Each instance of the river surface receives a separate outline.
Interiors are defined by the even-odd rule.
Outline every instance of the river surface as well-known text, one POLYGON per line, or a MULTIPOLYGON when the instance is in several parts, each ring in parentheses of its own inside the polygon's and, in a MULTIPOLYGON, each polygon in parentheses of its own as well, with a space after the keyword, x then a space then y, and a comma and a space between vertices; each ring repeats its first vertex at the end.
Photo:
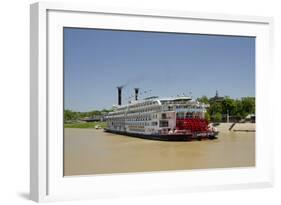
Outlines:
POLYGON ((209 140, 182 142, 159 141, 143 139, 114 134, 103 132, 103 130, 87 129, 65 128, 64 145, 64 176, 79 175, 108 174, 113 173, 143 172, 177 170, 199 169, 218 168, 245 167, 255 166, 255 132, 229 132, 231 131, 220 132, 217 140, 209 140))

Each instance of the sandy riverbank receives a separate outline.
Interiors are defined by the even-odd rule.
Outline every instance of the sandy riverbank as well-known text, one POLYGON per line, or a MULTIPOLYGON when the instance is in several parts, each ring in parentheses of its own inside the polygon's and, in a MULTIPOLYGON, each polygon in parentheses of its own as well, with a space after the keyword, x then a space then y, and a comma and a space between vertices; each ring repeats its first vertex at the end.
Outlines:
MULTIPOLYGON (((242 131, 240 132, 247 131, 251 131, 251 132, 255 131, 256 127, 255 123, 235 123, 231 130, 232 131, 242 131)), ((229 132, 229 127, 230 129, 233 124, 234 123, 221 123, 215 127, 219 130, 217 131, 224 132, 229 132)))

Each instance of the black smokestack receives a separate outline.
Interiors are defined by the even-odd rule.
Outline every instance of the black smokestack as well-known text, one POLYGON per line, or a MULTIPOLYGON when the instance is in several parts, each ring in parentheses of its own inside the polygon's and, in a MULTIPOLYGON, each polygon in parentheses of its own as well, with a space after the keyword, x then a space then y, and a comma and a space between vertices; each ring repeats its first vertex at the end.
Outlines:
POLYGON ((134 88, 135 92, 135 99, 137 102, 138 98, 139 88, 134 88))
POLYGON ((119 86, 117 87, 118 91, 118 105, 121 105, 122 103, 122 90, 123 86, 119 86))

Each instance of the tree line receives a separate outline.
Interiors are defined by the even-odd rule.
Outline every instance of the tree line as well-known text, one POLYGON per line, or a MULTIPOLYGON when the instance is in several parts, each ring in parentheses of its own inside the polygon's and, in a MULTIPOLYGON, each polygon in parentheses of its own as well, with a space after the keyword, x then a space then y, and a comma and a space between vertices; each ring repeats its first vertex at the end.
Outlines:
POLYGON ((231 117, 233 122, 234 121, 238 121, 245 118, 247 115, 251 114, 255 114, 255 97, 244 97, 240 99, 233 99, 227 96, 219 100, 214 100, 214 98, 209 98, 205 96, 196 99, 200 102, 209 105, 205 116, 207 120, 216 122, 225 121, 227 115, 231 117))
POLYGON ((109 112, 113 110, 108 109, 99 110, 95 110, 87 112, 80 112, 74 111, 67 109, 65 110, 64 111, 64 122, 76 121, 83 118, 90 117, 101 116, 108 113, 109 112))
MULTIPOLYGON (((201 96, 203 97, 197 98, 197 101, 209 105, 205 114, 205 118, 209 121, 218 122, 222 121, 226 121, 226 116, 229 115, 232 121, 238 121, 245 118, 248 114, 255 114, 255 97, 246 97, 239 99, 233 99, 229 97, 225 97, 219 100, 214 100, 205 96, 201 96)), ((113 110, 111 109, 95 110, 88 112, 78 112, 67 109, 64 112, 64 122, 76 121, 83 118, 87 117, 102 116, 113 110)))

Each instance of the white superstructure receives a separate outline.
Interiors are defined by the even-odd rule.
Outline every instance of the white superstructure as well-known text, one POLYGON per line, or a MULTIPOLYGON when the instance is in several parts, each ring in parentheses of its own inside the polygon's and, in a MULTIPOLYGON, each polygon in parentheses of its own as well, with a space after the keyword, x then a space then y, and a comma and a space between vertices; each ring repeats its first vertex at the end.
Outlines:
POLYGON ((180 97, 176 97, 162 98, 153 97, 147 98, 143 100, 136 100, 126 105, 121 105, 116 107, 113 112, 111 112, 106 116, 107 126, 107 131, 117 132, 124 133, 132 133, 146 135, 150 135, 169 134, 174 133, 180 129, 179 124, 180 120, 187 119, 204 119, 204 114, 206 111, 206 105, 193 100, 189 97, 184 96, 180 97))

